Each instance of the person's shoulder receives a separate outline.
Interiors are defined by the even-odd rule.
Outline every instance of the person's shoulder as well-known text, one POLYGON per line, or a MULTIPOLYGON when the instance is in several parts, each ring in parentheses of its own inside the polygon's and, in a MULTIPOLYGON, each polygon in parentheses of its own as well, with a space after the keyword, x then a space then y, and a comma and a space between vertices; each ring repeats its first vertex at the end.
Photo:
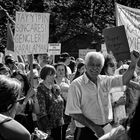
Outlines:
POLYGON ((5 139, 14 140, 20 140, 18 139, 23 140, 31 140, 31 136, 28 130, 22 125, 15 120, 13 119, 10 120, 12 121, 9 121, 3 124, 3 131, 4 129, 3 135, 7 138, 5 139))
POLYGON ((84 78, 83 80, 83 75, 80 76, 72 81, 71 84, 77 84, 83 82, 84 78))
POLYGON ((3 123, 11 120, 13 118, 8 117, 4 115, 0 114, 0 124, 4 124, 3 123))

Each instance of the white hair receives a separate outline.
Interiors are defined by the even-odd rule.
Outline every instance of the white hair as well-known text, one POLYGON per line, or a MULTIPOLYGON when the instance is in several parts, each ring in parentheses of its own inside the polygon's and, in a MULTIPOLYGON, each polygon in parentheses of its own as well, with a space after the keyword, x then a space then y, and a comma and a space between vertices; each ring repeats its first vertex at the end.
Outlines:
POLYGON ((99 52, 88 52, 85 57, 85 64, 86 66, 89 62, 91 57, 95 59, 95 60, 99 59, 101 62, 102 67, 103 66, 105 61, 103 54, 99 52))

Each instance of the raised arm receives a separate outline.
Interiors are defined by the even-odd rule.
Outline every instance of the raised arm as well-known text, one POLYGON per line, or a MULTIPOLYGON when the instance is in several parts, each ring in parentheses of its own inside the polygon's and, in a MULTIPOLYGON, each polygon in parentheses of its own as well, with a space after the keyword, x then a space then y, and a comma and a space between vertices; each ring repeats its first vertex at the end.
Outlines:
POLYGON ((128 84, 128 83, 132 78, 133 77, 137 62, 138 62, 139 56, 139 52, 134 50, 131 52, 131 62, 127 71, 124 73, 122 78, 123 84, 124 85, 128 84))

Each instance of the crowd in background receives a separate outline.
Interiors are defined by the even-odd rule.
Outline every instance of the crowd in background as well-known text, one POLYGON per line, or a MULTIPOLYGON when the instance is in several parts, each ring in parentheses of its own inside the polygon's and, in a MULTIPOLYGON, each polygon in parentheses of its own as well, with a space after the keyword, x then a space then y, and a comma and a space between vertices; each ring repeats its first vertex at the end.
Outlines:
MULTIPOLYGON (((28 61, 23 62, 19 62, 13 59, 13 55, 6 55, 4 58, 2 63, 0 63, 0 76, 4 75, 10 79, 13 79, 20 83, 21 88, 17 96, 18 100, 16 108, 14 113, 9 115, 5 114, 5 110, 3 112, 3 106, 9 108, 11 98, 10 91, 8 91, 6 96, 0 89, 0 113, 4 115, 9 116, 24 126, 28 130, 30 134, 34 133, 35 129, 37 128, 48 134, 48 138, 55 140, 64 140, 74 136, 75 130, 76 130, 75 119, 67 114, 66 116, 65 110, 67 103, 69 87, 73 81, 85 73, 86 69, 85 64, 85 60, 81 58, 76 59, 67 53, 62 53, 56 63, 46 54, 40 54, 35 57, 33 61, 33 73, 30 72, 31 67, 28 61), (68 130, 70 133, 68 138, 67 134, 68 130), (32 77, 33 79, 32 85, 31 82, 32 77)), ((130 127, 131 122, 129 120, 126 125, 127 117, 133 116, 139 97, 139 68, 138 65, 132 79, 132 80, 138 84, 131 82, 127 85, 120 87, 116 87, 112 88, 108 97, 108 109, 110 120, 112 127, 116 127, 120 124, 126 127, 130 127)), ((104 56, 105 62, 100 75, 112 76, 117 75, 122 75, 129 67, 130 61, 118 63, 112 54, 108 54, 104 56)), ((4 77, 0 77, 0 83, 2 78, 4 77)))

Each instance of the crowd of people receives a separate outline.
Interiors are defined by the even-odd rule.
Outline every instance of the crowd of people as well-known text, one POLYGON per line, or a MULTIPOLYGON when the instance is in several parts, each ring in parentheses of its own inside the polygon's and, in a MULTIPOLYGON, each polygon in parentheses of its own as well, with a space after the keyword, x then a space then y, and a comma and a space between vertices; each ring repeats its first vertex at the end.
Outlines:
POLYGON ((26 140, 35 139, 34 134, 37 129, 46 134, 44 139, 53 140, 65 140, 70 138, 67 135, 67 131, 71 131, 69 135, 75 140, 81 140, 85 139, 90 140, 138 140, 135 138, 139 135, 135 127, 139 124, 138 116, 140 89, 140 80, 139 76, 140 72, 140 66, 139 51, 131 51, 131 60, 120 64, 119 66, 113 54, 104 55, 100 52, 88 52, 84 59, 80 58, 75 59, 67 53, 62 53, 56 63, 46 54, 40 54, 34 57, 32 67, 28 61, 22 62, 15 61, 12 55, 6 55, 0 65, 0 139, 13 140, 21 139, 26 140))

